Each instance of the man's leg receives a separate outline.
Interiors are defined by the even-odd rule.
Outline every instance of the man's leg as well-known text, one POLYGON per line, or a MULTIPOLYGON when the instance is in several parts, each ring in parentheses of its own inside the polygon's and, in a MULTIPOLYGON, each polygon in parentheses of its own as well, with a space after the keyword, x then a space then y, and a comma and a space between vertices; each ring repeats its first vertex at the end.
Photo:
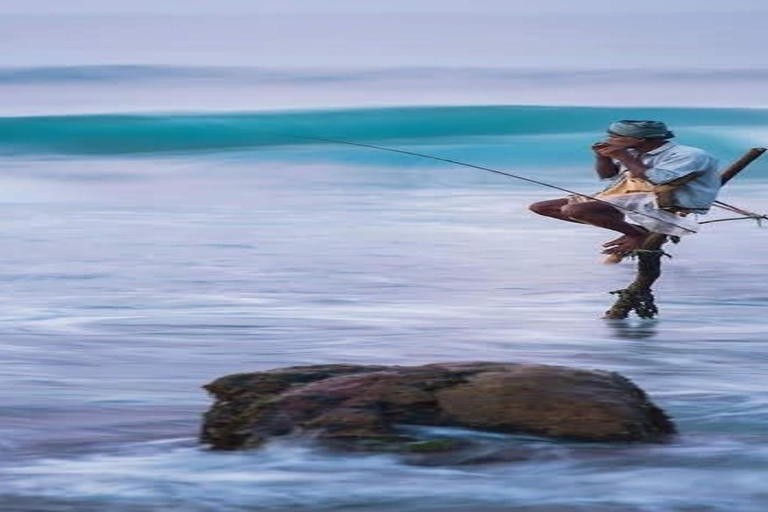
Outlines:
POLYGON ((569 217, 563 212, 564 207, 570 202, 567 198, 562 198, 560 199, 548 200, 534 203, 529 205, 529 209, 533 212, 543 216, 545 216, 569 222, 582 223, 582 222, 569 217))
POLYGON ((608 248, 603 252, 607 254, 624 254, 640 248, 648 234, 647 230, 638 226, 625 222, 622 212, 607 204, 595 201, 567 204, 561 206, 561 214, 577 222, 581 222, 622 233, 624 235, 603 245, 608 248))

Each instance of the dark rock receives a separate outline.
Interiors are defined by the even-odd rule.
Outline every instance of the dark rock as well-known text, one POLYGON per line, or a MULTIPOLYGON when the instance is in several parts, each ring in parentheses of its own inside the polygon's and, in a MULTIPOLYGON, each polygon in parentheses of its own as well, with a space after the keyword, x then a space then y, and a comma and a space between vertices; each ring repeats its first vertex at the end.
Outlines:
MULTIPOLYGON (((659 442, 675 433, 675 427, 663 411, 650 402, 645 393, 627 379, 616 373, 555 366, 508 363, 472 362, 433 364, 412 367, 348 365, 330 365, 295 367, 223 377, 205 386, 217 401, 205 415, 201 439, 216 449, 235 449, 257 447, 270 438, 292 434, 308 433, 333 446, 369 450, 418 450, 423 439, 416 439, 399 429, 399 425, 456 427, 504 433, 534 435, 566 440, 611 442, 616 441, 659 442)), ((452 444, 448 442, 421 445, 423 449, 447 450, 452 444)))

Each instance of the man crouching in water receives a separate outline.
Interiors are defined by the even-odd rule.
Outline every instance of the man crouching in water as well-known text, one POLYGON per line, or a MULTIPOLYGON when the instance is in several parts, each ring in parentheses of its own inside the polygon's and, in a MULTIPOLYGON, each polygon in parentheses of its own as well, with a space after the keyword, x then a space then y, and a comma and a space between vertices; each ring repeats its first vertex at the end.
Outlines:
POLYGON ((669 140, 675 136, 664 123, 657 121, 620 120, 611 124, 608 129, 608 140, 591 146, 595 156, 595 169, 600 179, 613 181, 606 189, 594 196, 598 201, 582 196, 576 196, 533 203, 529 208, 537 214, 565 221, 588 224, 622 233, 620 237, 603 244, 605 254, 624 255, 641 248, 648 235, 653 232, 679 236, 696 232, 699 224, 686 214, 706 213, 716 198, 720 185, 717 160, 701 149, 675 144, 669 140), (691 179, 673 191, 673 204, 660 209, 656 196, 657 186, 673 182, 691 174, 691 179))

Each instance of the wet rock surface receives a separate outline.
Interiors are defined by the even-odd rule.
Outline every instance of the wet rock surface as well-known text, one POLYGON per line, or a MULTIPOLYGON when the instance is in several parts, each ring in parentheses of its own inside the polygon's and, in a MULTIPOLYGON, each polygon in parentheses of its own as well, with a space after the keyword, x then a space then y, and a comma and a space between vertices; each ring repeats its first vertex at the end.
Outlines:
POLYGON ((618 373, 545 365, 485 362, 431 364, 418 366, 323 365, 285 368, 222 377, 203 387, 216 399, 214 405, 205 413, 201 440, 215 449, 231 450, 257 447, 272 438, 290 435, 309 435, 335 448, 382 451, 438 452, 461 449, 463 442, 454 440, 427 440, 416 438, 400 426, 454 427, 499 433, 531 435, 555 439, 600 442, 660 442, 675 433, 675 427, 666 414, 652 403, 641 389, 618 373))

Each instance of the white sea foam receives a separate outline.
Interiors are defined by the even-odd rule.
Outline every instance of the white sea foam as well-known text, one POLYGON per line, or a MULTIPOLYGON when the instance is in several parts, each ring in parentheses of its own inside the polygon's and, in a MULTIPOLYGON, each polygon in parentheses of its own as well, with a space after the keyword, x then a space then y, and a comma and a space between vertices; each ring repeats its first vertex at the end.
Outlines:
POLYGON ((194 510, 205 505, 224 511, 256 506, 271 510, 297 508, 319 510, 360 505, 371 507, 436 510, 460 503, 470 504, 478 510, 498 506, 519 506, 533 502, 555 506, 619 506, 626 510, 661 510, 679 506, 702 506, 716 511, 735 506, 746 512, 762 510, 762 479, 758 475, 768 453, 754 445, 750 464, 732 468, 726 477, 713 470, 689 471, 686 467, 700 467, 744 449, 742 444, 730 442, 720 446, 709 441, 677 447, 613 450, 603 447, 533 443, 538 452, 533 461, 516 461, 513 466, 471 465, 441 467, 408 465, 391 456, 357 455, 329 455, 297 441, 274 443, 259 451, 239 454, 206 452, 187 447, 136 445, 126 448, 131 454, 97 455, 68 460, 52 459, 3 471, 7 484, 4 491, 13 497, 36 496, 77 501, 98 500, 106 506, 123 504, 148 505, 161 509, 182 498, 194 510))

